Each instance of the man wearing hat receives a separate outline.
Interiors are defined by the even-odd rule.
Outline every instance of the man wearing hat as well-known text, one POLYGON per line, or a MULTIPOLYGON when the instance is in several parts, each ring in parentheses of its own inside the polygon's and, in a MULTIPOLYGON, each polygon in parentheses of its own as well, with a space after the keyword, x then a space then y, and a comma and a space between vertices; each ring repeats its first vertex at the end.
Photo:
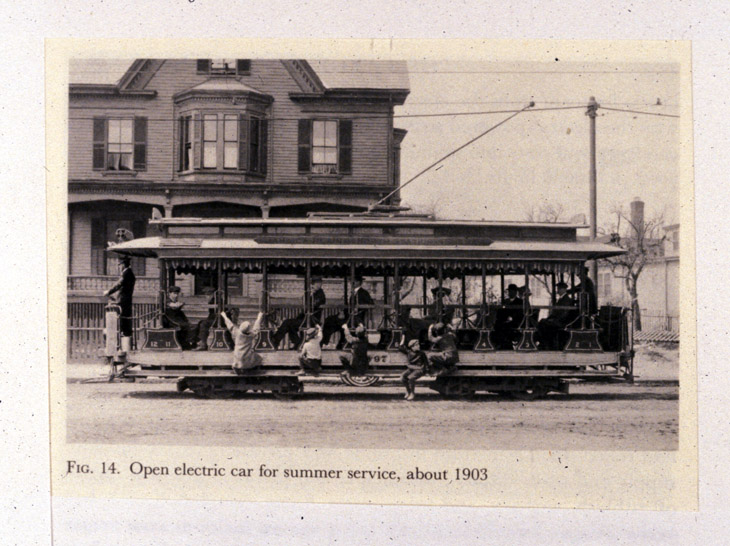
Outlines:
POLYGON ((117 283, 108 290, 104 292, 104 296, 109 296, 118 292, 117 302, 121 309, 120 320, 120 328, 122 335, 128 337, 132 336, 132 300, 136 279, 131 267, 131 261, 128 256, 124 256, 119 259, 119 265, 121 269, 121 276, 117 283))
POLYGON ((558 298, 556 302, 555 307, 547 317, 539 322, 537 327, 538 339, 541 348, 552 350, 557 350, 562 349, 560 340, 561 334, 565 329, 577 316, 577 312, 574 301, 568 293, 568 287, 566 283, 561 281, 556 284, 558 298))
POLYGON ((519 288, 514 284, 509 284, 507 288, 507 297, 504 301, 502 306, 497 312, 494 328, 494 336, 498 349, 513 349, 513 343, 519 341, 519 329, 524 318, 523 299, 518 296, 519 288))
POLYGON ((369 314, 370 308, 364 306, 370 306, 374 304, 374 301, 368 291, 363 286, 363 278, 359 275, 355 280, 354 290, 352 296, 353 306, 355 309, 356 325, 363 324, 367 328, 367 321, 369 314))
POLYGON ((435 287, 430 290, 434 299, 433 303, 429 306, 428 317, 432 322, 442 322, 445 324, 449 324, 452 322, 455 310, 454 308, 446 308, 445 305, 444 299, 451 295, 451 289, 444 287, 435 287), (441 308, 441 312, 439 315, 439 304, 441 308))
POLYGON ((584 291, 583 284, 585 284, 585 291, 588 295, 588 307, 587 311, 589 315, 596 315, 598 311, 597 304, 597 298, 595 286, 592 280, 588 275, 589 271, 589 267, 584 267, 584 275, 585 283, 580 283, 567 291, 568 294, 578 294, 584 291))
POLYGON ((346 371, 342 373, 349 373, 350 375, 359 376, 366 374, 369 366, 367 332, 364 326, 360 324, 356 327, 354 337, 351 333, 347 324, 343 324, 343 329, 346 340, 351 344, 351 357, 349 358, 343 355, 340 356, 340 360, 346 371))
POLYGON ((167 327, 177 328, 177 338, 183 350, 189 350, 194 344, 195 333, 194 328, 183 311, 184 303, 181 297, 181 288, 177 286, 171 286, 168 291, 168 297, 164 317, 167 327))
POLYGON ((311 281, 312 283, 311 306, 313 323, 318 324, 322 324, 322 319, 323 307, 326 302, 326 295, 322 288, 322 277, 313 277, 311 281))
POLYGON ((303 375, 310 373, 315 376, 320 374, 322 361, 321 344, 323 335, 321 326, 317 323, 316 327, 308 328, 305 332, 305 340, 302 346, 299 357, 300 370, 297 375, 303 375))
POLYGON ((428 361, 426 355, 420 348, 420 343, 418 339, 412 339, 406 344, 401 344, 398 350, 407 355, 407 369, 401 376, 401 380, 406 389, 406 393, 405 400, 412 401, 415 397, 415 386, 417 379, 421 377, 425 374, 428 367, 428 361))

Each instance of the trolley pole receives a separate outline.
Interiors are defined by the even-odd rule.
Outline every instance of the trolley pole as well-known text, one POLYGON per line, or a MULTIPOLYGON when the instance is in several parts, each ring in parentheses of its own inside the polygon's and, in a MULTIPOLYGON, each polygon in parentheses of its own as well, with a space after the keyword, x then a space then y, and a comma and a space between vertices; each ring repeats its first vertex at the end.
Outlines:
MULTIPOLYGON (((587 108, 586 115, 589 116, 590 124, 590 171, 589 175, 590 191, 590 220, 589 224, 590 234, 590 240, 595 241, 597 234, 597 180, 596 157, 596 124, 597 110, 599 106, 595 99, 595 97, 591 96, 587 108)), ((590 264, 590 271, 593 282, 597 284, 597 263, 594 259, 590 264)))

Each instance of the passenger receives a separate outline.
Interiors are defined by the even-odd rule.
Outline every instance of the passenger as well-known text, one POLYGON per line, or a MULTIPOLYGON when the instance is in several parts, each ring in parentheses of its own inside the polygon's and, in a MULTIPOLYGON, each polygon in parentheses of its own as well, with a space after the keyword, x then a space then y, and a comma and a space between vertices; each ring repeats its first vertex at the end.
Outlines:
POLYGON ((183 350, 191 349, 194 345, 196 336, 195 329, 188 319, 183 310, 184 304, 181 295, 181 288, 177 286, 171 286, 168 291, 168 297, 164 317, 168 327, 177 329, 176 336, 183 350))
MULTIPOLYGON (((588 295, 588 307, 587 311, 589 316, 593 316, 598 313, 596 289, 593 280, 588 275, 589 271, 589 267, 584 267, 585 291, 588 295)), ((580 294, 583 290, 583 283, 580 283, 566 292, 569 294, 580 294)))
POLYGON ((208 313, 207 317, 198 322, 195 333, 195 337, 197 341, 196 351, 207 351, 208 349, 207 342, 210 329, 215 322, 218 315, 217 313, 215 293, 213 287, 207 287, 203 288, 203 294, 210 296, 208 303, 208 313))
POLYGON ((538 340, 541 349, 550 350, 558 350, 562 348, 561 334, 565 329, 576 317, 575 303, 568 293, 567 284, 564 282, 559 282, 556 286, 558 297, 554 308, 547 318, 541 320, 538 324, 537 328, 538 340))
MULTIPOLYGON (((306 317, 305 313, 300 313, 296 317, 283 320, 271 338, 274 347, 278 348, 285 335, 288 335, 290 346, 299 347, 301 341, 300 332, 302 328, 306 326, 306 317)), ((323 307, 326 302, 326 296, 322 288, 322 279, 318 277, 312 279, 312 288, 314 289, 311 295, 312 322, 315 324, 322 324, 322 319, 323 307)))
POLYGON ((355 330, 355 336, 351 334, 347 324, 343 324, 343 329, 346 340, 351 344, 351 357, 349 358, 343 355, 340 356, 340 360, 345 370, 341 375, 349 374, 355 376, 365 375, 369 368, 367 331, 363 325, 359 324, 355 330))
POLYGON ((363 278, 358 276, 355 280, 355 286, 352 298, 356 316, 356 323, 361 324, 367 327, 370 309, 362 306, 370 306, 374 304, 374 301, 368 291, 363 286, 363 278))
POLYGON ((347 322, 349 314, 346 310, 340 310, 337 314, 329 316, 324 320, 323 329, 323 338, 322 345, 329 345, 332 335, 338 332, 341 334, 337 344, 337 349, 340 349, 344 346, 345 340, 343 329, 343 325, 347 322))
POLYGON ((428 367, 428 360, 425 353, 421 349, 418 339, 412 339, 406 344, 401 344, 398 349, 405 354, 408 359, 406 371, 401 375, 401 379, 406 389, 406 393, 405 400, 410 401, 414 400, 415 396, 415 386, 417 379, 426 374, 428 367))
POLYGON ((453 319, 455 309, 446 307, 448 304, 448 297, 451 293, 450 289, 446 287, 435 287, 431 290, 434 300, 428 308, 428 314, 426 318, 429 322, 434 323, 441 322, 447 325, 450 325, 453 319), (441 312, 439 315, 439 304, 441 307, 441 312), (444 301, 445 297, 447 301, 444 301))
POLYGON ((234 360, 232 366, 234 372, 238 374, 251 373, 258 371, 262 363, 262 358, 254 349, 254 345, 259 332, 261 323, 264 313, 260 311, 252 327, 249 321, 235 322, 229 318, 225 311, 221 315, 232 335, 234 342, 234 360))
POLYGON ((510 284, 507 289, 507 296, 501 308, 497 311, 494 329, 494 336, 498 349, 508 350, 513 348, 514 344, 518 342, 520 337, 519 329, 524 317, 524 310, 523 312, 524 301, 518 296, 519 288, 514 284, 510 284))
POLYGON ((322 321, 323 306, 326 304, 326 295, 322 288, 322 278, 318 277, 314 277, 312 280, 312 288, 311 301, 312 319, 314 324, 321 325, 322 321))
POLYGON ((456 338, 449 328, 442 323, 437 323, 429 327, 428 332, 429 341, 432 343, 432 348, 439 352, 429 356, 429 363, 432 370, 436 371, 436 375, 442 375, 454 372, 459 359, 456 338))
POLYGON ((108 290, 104 292, 104 296, 110 296, 118 291, 117 303, 120 308, 120 329, 122 336, 131 337, 133 328, 132 323, 133 309, 132 302, 135 283, 136 279, 131 267, 131 261, 128 256, 124 256, 119 259, 119 265, 121 269, 121 275, 119 281, 108 290))
POLYGON ((297 375, 306 375, 308 372, 315 376, 319 375, 321 370, 322 360, 321 346, 322 336, 322 328, 319 324, 314 328, 309 328, 305 333, 305 341, 302 347, 299 358, 300 370, 297 375))

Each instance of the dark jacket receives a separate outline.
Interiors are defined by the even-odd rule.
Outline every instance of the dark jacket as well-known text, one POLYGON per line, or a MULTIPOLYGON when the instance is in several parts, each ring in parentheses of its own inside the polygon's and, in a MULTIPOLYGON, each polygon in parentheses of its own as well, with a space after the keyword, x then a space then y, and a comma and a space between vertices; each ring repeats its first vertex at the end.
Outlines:
POLYGON ((408 360, 407 367, 413 369, 419 369, 424 370, 428 365, 428 360, 426 355, 422 350, 413 351, 402 345, 398 347, 398 350, 406 355, 408 360))
POLYGON ((134 289, 136 278, 131 268, 132 267, 126 267, 122 272, 121 276, 117 283, 107 292, 111 295, 116 292, 120 292, 117 299, 119 305, 123 310, 122 314, 127 314, 123 311, 127 309, 131 310, 134 289))
POLYGON ((458 352, 456 339, 453 333, 447 331, 441 336, 434 338, 434 344, 433 349, 442 352, 448 357, 456 357, 456 361, 458 361, 458 352))
POLYGON ((524 302, 521 298, 517 297, 513 300, 505 300, 503 306, 498 311, 495 326, 496 329, 503 328, 518 328, 520 327, 524 317, 524 302))
POLYGON ((547 318, 549 321, 562 326, 567 326, 576 316, 575 302, 571 296, 566 293, 556 301, 556 307, 571 307, 574 309, 554 309, 547 318))
POLYGON ((322 313, 322 308, 326 302, 326 296, 323 289, 319 288, 311 295, 312 311, 313 317, 317 323, 321 323, 322 313))

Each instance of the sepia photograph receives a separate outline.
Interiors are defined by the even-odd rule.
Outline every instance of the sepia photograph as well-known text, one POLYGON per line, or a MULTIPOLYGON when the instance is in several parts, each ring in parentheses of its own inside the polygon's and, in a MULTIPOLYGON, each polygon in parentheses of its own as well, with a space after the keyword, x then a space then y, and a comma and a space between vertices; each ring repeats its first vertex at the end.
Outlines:
POLYGON ((69 67, 68 118, 67 438, 70 442, 93 443, 356 448, 677 450, 678 433, 679 297, 679 64, 622 63, 422 61, 144 58, 140 59, 72 59, 69 67))
POLYGON ((50 177, 50 298, 66 304, 51 317, 51 430, 53 489, 62 495, 310 502, 669 509, 695 504, 694 329, 692 242, 693 218, 681 204, 691 197, 686 124, 691 120, 687 48, 679 44, 610 45, 607 50, 581 43, 583 49, 483 43, 470 55, 467 42, 352 43, 298 43, 294 55, 279 42, 249 41, 221 47, 162 48, 129 41, 125 56, 101 40, 86 44, 60 41, 50 49, 51 128, 56 139, 50 164, 59 166, 50 177), (213 58, 216 52, 234 52, 233 58, 213 58))

